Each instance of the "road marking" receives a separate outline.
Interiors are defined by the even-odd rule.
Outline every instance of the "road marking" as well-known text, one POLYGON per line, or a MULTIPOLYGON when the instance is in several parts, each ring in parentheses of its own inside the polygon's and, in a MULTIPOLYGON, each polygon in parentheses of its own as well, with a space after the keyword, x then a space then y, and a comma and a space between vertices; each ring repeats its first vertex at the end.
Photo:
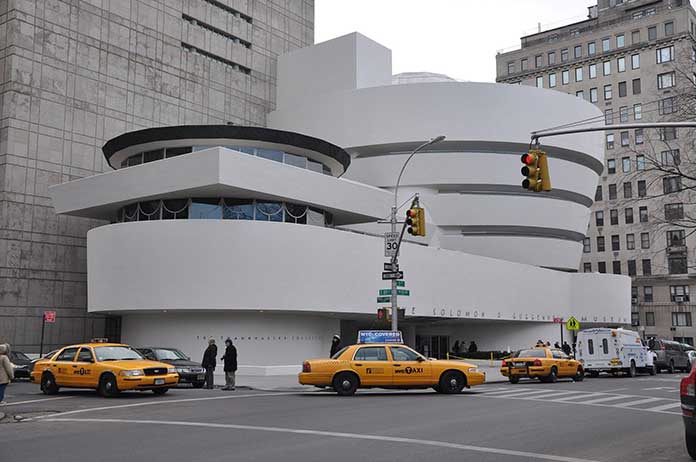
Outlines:
POLYGON ((60 418, 50 417, 43 422, 105 423, 112 423, 179 426, 227 429, 307 435, 350 439, 378 441, 422 445, 476 452, 487 453, 561 462, 596 462, 591 460, 547 454, 469 445, 433 440, 400 437, 363 434, 277 427, 254 426, 233 424, 220 424, 201 422, 144 420, 116 419, 92 419, 60 418))
POLYGON ((654 387, 650 388, 645 388, 642 390, 647 391, 651 391, 655 390, 660 391, 670 391, 670 392, 679 390, 679 388, 671 387, 654 387))
POLYGON ((554 392, 546 392, 548 393, 532 396, 530 397, 526 395, 518 399, 534 399, 549 398, 553 399, 558 396, 569 395, 574 395, 585 393, 581 391, 556 391, 554 392))
POLYGON ((578 396, 568 396, 561 398, 555 399, 550 400, 556 402, 561 402, 568 401, 576 399, 582 399, 595 397, 605 395, 602 393, 588 393, 590 394, 586 394, 578 396))
POLYGON ((677 407, 681 407, 681 403, 680 401, 676 401, 668 404, 657 406, 652 408, 644 409, 647 411, 651 411, 655 412, 658 411, 662 411, 673 408, 677 407))
POLYGON ((62 412, 50 415, 38 416, 27 420, 35 420, 44 419, 50 417, 54 417, 78 414, 95 411, 119 409, 156 405, 160 405, 174 403, 197 402, 202 401, 261 397, 312 394, 305 392, 275 392, 271 393, 265 393, 238 395, 231 395, 210 397, 178 399, 159 400, 119 405, 96 407, 62 412))
POLYGON ((583 402, 579 403, 581 404, 590 404, 603 403, 607 401, 629 398, 632 396, 628 395, 616 395, 614 396, 608 396, 604 398, 601 398, 583 402))
POLYGON ((615 404, 616 407, 625 407, 638 405, 663 400, 663 398, 646 398, 638 400, 637 400, 615 404))
POLYGON ((60 400, 74 398, 74 396, 67 396, 63 397, 59 397, 47 398, 33 400, 29 400, 16 402, 11 402, 4 405, 0 407, 17 405, 22 404, 29 404, 37 402, 43 402, 47 401, 60 400))
POLYGON ((510 397, 518 397, 520 398, 528 396, 541 395, 552 393, 558 393, 558 391, 554 391, 552 392, 548 389, 544 389, 542 390, 531 391, 529 390, 522 390, 518 392, 517 391, 509 390, 503 394, 496 394, 495 397, 499 397, 503 398, 510 397))

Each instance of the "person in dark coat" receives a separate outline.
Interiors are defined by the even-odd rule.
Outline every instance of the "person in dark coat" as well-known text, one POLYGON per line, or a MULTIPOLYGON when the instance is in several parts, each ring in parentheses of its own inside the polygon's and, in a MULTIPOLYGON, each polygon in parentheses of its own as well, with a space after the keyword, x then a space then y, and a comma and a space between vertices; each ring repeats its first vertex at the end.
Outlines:
POLYGON ((222 390, 235 390, 235 375, 237 368, 237 351, 230 338, 228 337, 225 341, 226 348, 224 356, 222 358, 224 365, 225 379, 226 383, 222 390))
POLYGON ((214 372, 216 364, 217 352, 217 347, 213 338, 209 338, 209 344, 204 353, 203 360, 201 365, 205 370, 205 388, 210 389, 214 389, 214 372))
POLYGON ((332 357, 341 349, 340 344, 340 336, 336 334, 333 337, 330 352, 330 358, 332 357))
POLYGON ((570 356, 572 352, 572 349, 570 345, 565 341, 564 342, 562 348, 563 352, 567 355, 570 356))
POLYGON ((460 352, 460 344, 458 340, 454 342, 453 351, 455 354, 459 354, 460 352))
POLYGON ((562 348, 561 347, 558 342, 555 342, 554 344, 554 348, 558 349, 562 348))
POLYGON ((477 344, 473 341, 472 340, 469 346, 468 351, 468 352, 473 353, 473 352, 477 352, 478 350, 477 344))

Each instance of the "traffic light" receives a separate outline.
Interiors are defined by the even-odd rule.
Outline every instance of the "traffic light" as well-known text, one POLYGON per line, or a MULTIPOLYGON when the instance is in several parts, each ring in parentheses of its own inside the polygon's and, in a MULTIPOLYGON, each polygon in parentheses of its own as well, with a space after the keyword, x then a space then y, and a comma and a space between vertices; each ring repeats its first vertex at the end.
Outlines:
POLYGON ((407 232, 414 236, 425 236, 425 222, 424 209, 419 207, 413 207, 406 212, 406 223, 408 226, 407 232))
POLYGON ((521 156, 521 160, 524 165, 521 169, 522 175, 526 177, 521 184, 523 188, 534 192, 547 191, 551 191, 551 185, 548 167, 547 156, 545 152, 540 150, 532 150, 521 156))
POLYGON ((383 321, 387 322, 391 321, 391 319, 390 308, 378 308, 377 313, 377 317, 378 321, 383 321))

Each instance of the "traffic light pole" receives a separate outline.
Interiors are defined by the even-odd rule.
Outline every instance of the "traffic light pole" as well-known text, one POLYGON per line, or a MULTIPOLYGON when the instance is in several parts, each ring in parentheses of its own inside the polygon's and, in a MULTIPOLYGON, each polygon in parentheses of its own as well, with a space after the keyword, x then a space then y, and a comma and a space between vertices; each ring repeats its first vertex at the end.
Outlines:
POLYGON ((689 122, 667 122, 620 124, 613 124, 600 126, 577 128, 570 128, 554 130, 541 130, 530 132, 532 144, 538 144, 539 139, 543 137, 601 131, 613 131, 625 129, 660 128, 696 128, 696 120, 689 122))

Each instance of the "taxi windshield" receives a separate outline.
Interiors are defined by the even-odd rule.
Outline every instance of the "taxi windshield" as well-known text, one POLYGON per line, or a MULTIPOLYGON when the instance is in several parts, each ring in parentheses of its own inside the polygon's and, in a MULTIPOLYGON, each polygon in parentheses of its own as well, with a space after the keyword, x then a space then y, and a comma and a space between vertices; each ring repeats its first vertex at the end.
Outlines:
POLYGON ((512 356, 516 358, 523 357, 546 358, 546 350, 542 349, 531 349, 529 350, 521 350, 517 352, 512 356))
POLYGON ((134 360, 139 360, 143 359, 139 353, 130 347, 122 346, 105 346, 94 348, 97 359, 98 362, 105 361, 134 360))
POLYGON ((164 361, 169 360, 188 360, 189 358, 182 352, 176 349, 165 349, 159 348, 161 349, 154 349, 154 352, 158 360, 164 361))

